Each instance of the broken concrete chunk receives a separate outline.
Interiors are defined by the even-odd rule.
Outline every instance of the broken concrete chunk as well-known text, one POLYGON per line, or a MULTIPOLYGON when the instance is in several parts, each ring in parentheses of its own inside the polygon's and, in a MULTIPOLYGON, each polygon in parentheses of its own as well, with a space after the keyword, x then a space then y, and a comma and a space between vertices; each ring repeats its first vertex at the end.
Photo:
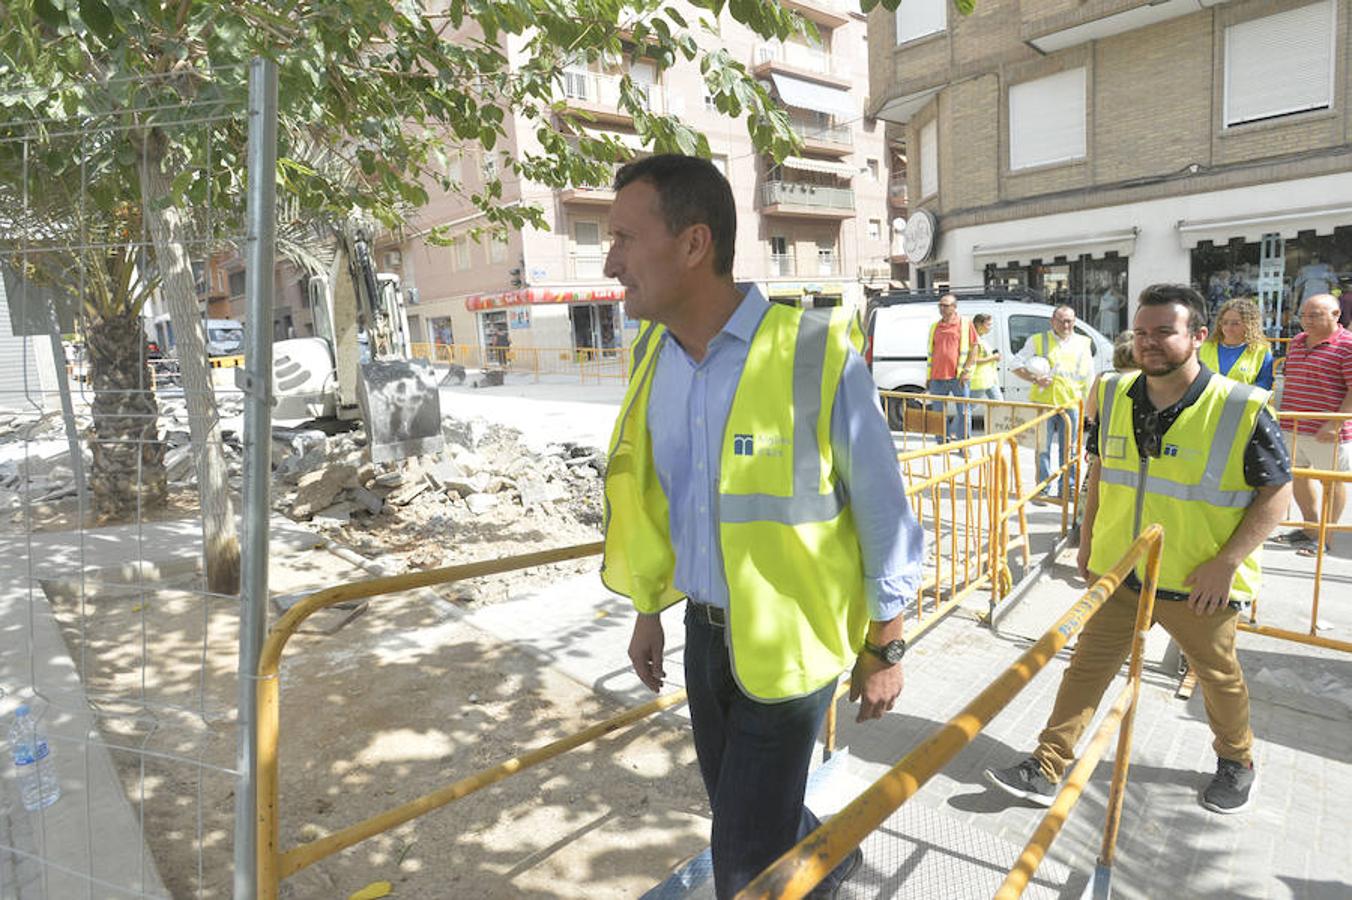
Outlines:
POLYGON ((351 519, 351 515, 357 505, 350 502, 342 502, 328 507, 314 514, 311 520, 316 525, 332 527, 348 524, 351 519))
POLYGON ((562 499, 567 496, 567 490, 563 485, 557 482, 546 482, 537 478, 523 478, 518 483, 518 488, 521 494, 522 505, 528 507, 551 502, 562 499))
POLYGON ((454 483, 461 480, 466 473, 456 463, 446 459, 438 459, 425 469, 426 477, 430 480, 434 487, 444 490, 454 483))
POLYGON ((466 497, 465 502, 471 512, 477 515, 480 515, 494 508, 499 503, 499 496, 495 494, 475 493, 466 497))
POLYGON ((379 495, 363 487, 358 486, 349 490, 347 496, 359 507, 371 515, 378 515, 384 507, 384 499, 379 495))
POLYGON ((302 476, 292 508, 292 516, 298 519, 308 518, 318 511, 331 505, 342 491, 348 488, 358 486, 356 466, 337 464, 302 476))
POLYGON ((429 489, 430 485, 424 480, 420 480, 406 484, 388 496, 387 501, 395 506, 404 506, 429 489))
POLYGON ((404 483, 405 477, 403 473, 399 472, 387 472, 374 477, 373 482, 375 486, 389 488, 398 487, 404 483))

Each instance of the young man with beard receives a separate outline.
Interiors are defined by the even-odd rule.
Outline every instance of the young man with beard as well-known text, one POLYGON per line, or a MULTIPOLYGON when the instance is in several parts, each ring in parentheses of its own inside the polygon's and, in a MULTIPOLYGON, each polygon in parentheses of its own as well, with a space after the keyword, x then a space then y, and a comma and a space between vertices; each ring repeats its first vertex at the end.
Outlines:
MULTIPOLYGON (((1117 563, 1144 526, 1161 522, 1165 532, 1154 618, 1176 640, 1200 683, 1218 758, 1217 772, 1200 796, 1203 807, 1218 813, 1235 813, 1249 805, 1255 777, 1247 689, 1235 650, 1238 611, 1253 599, 1259 586, 1258 547, 1282 516, 1291 496, 1290 462, 1277 425, 1266 407, 1268 392, 1214 374, 1199 363, 1197 352, 1206 335, 1204 298, 1190 287, 1154 284, 1142 293, 1134 321, 1134 356, 1142 371, 1104 376, 1098 390, 1098 423, 1086 433, 1090 463, 1078 564, 1080 575, 1091 581, 1117 563)), ((1032 756, 1014 767, 986 770, 987 780, 1008 793, 1049 807, 1057 794, 1056 784, 1074 759, 1074 747, 1130 650, 1144 560, 1084 627, 1062 680, 1051 715, 1032 756)))
MULTIPOLYGON (((858 323, 847 310, 803 311, 769 303, 754 289, 743 294, 732 281, 736 207, 727 181, 710 162, 692 157, 661 154, 628 164, 617 173, 605 273, 624 285, 626 314, 644 322, 633 348, 633 374, 615 428, 605 486, 607 513, 602 579, 608 587, 631 598, 638 613, 627 654, 642 684, 657 692, 665 682, 662 609, 686 600, 684 665, 696 754, 712 810, 711 845, 716 895, 729 899, 819 823, 802 802, 813 744, 841 672, 852 667, 851 699, 860 699, 859 721, 878 718, 891 709, 902 689, 903 609, 917 594, 923 538, 905 497, 893 446, 873 382, 858 352, 858 323)), ((856 848, 812 895, 832 897, 863 860, 856 848)))

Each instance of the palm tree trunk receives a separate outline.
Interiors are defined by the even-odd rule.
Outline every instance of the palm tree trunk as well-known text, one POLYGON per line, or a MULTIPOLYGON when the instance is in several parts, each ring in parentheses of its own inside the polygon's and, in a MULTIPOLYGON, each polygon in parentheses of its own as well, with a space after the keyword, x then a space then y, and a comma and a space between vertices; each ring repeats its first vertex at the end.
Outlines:
POLYGON ((158 404, 152 389, 150 370, 143 360, 145 338, 137 311, 120 309, 113 315, 95 318, 88 326, 86 334, 93 390, 91 451, 92 455, 92 508, 99 519, 128 520, 138 512, 162 505, 167 495, 167 477, 164 463, 165 447, 158 434, 158 404))
POLYGON ((218 412, 208 366, 203 329, 186 243, 187 231, 184 212, 170 202, 171 178, 163 169, 167 140, 162 132, 152 130, 138 150, 144 216, 153 240, 163 296, 167 302, 175 337, 193 444, 197 451, 198 481, 202 518, 208 591, 225 594, 238 594, 240 584, 240 549, 222 444, 218 412))

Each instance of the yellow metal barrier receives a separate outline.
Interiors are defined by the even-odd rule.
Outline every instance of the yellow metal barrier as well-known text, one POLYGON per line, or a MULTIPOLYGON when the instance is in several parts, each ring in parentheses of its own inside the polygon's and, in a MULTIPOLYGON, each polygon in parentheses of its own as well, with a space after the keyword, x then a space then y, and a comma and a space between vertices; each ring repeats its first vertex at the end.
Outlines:
POLYGON ((278 807, 279 777, 277 746, 280 730, 280 666, 283 650, 302 622, 314 613, 337 603, 597 555, 602 551, 602 543, 596 542, 493 560, 360 581, 318 591, 296 604, 273 626, 264 645, 259 664, 256 690, 258 711, 257 748, 258 898, 276 900, 282 879, 334 853, 534 765, 684 701, 685 691, 669 694, 580 732, 355 824, 326 837, 285 851, 280 846, 278 807))
MULTIPOLYGON (((844 809, 788 851, 738 894, 738 898, 803 898, 851 852, 952 759, 1077 635, 1089 618, 1100 609, 1143 555, 1147 560, 1129 671, 1131 698, 1124 710, 1100 868, 1111 866, 1127 770, 1133 714, 1138 697, 1145 633, 1151 620, 1163 538, 1163 528, 1153 524, 1145 529, 1118 563, 1104 575, 1034 645, 983 690, 962 711, 913 750, 844 809)), ((1026 882, 1036 864, 1029 868, 1022 858, 1011 877, 1026 882)), ((1044 850, 1050 838, 1034 845, 1044 850)))
POLYGON ((630 375, 630 353, 628 348, 589 348, 516 346, 500 347, 481 347, 477 345, 416 343, 411 345, 410 353, 412 357, 446 365, 455 364, 470 368, 485 368, 504 369, 517 374, 532 375, 538 383, 541 376, 576 376, 583 383, 601 383, 607 380, 626 381, 630 375))

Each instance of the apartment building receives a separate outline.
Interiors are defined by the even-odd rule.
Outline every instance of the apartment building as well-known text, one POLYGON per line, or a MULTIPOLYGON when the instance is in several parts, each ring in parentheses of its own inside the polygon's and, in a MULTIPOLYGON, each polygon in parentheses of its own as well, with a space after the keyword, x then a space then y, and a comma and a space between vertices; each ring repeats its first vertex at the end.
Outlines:
POLYGON ((1133 296, 1153 281, 1192 283, 1216 305, 1231 296, 1259 296, 1274 330, 1295 301, 1352 276, 1352 112, 1348 109, 1350 0, 980 0, 971 16, 960 16, 947 0, 906 0, 895 14, 878 8, 869 15, 871 114, 905 130, 912 206, 905 237, 920 284, 1028 286, 1075 305, 1080 316, 1111 334, 1126 326, 1133 296))
MULTIPOLYGON (((743 124, 715 111, 696 65, 683 62, 659 73, 651 61, 630 56, 611 67, 576 65, 561 73, 558 90, 568 107, 593 117, 587 129, 612 136, 640 155, 646 152, 634 131, 632 118, 618 106, 620 78, 627 72, 654 111, 675 115, 707 135, 715 163, 728 175, 737 201, 738 227, 734 275, 737 282, 759 285, 771 299, 803 306, 862 305, 866 289, 885 287, 896 272, 904 275, 904 259, 891 240, 892 221, 905 211, 906 185, 891 183, 891 166, 900 158, 886 142, 883 124, 865 116, 867 30, 864 18, 844 0, 791 0, 788 4, 818 25, 821 41, 766 42, 724 15, 720 22, 725 48, 747 64, 788 111, 804 146, 800 154, 777 165, 754 149, 743 124)), ((638 325, 623 313, 623 288, 601 273, 609 243, 607 217, 613 194, 608 188, 574 187, 563 190, 507 179, 501 202, 540 205, 550 229, 518 231, 499 241, 475 236, 484 223, 466 199, 515 154, 541 150, 528 124, 521 116, 508 116, 506 139, 490 154, 475 148, 453 158, 451 176, 463 185, 466 193, 435 195, 406 234, 376 246, 381 267, 399 274, 417 302, 407 310, 415 341, 485 345, 503 328, 516 347, 615 348, 626 342, 638 325), (434 246, 425 239, 435 226, 450 230, 451 246, 434 246)), ((520 45, 509 41, 507 53, 520 55, 520 45)), ((690 21, 708 12, 690 10, 690 21)))

